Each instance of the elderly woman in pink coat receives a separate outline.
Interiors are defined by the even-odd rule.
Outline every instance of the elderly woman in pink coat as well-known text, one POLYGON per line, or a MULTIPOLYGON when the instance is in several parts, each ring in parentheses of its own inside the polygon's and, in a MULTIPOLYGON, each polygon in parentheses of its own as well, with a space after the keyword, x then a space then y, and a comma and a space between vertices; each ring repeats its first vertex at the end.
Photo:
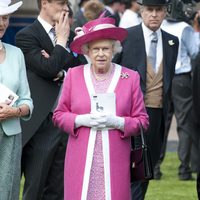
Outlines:
POLYGON ((84 65, 69 69, 65 78, 61 95, 56 109, 53 116, 54 123, 65 131, 69 136, 65 161, 64 190, 64 200, 131 200, 130 189, 130 147, 131 136, 139 134, 140 122, 146 130, 148 126, 148 116, 146 112, 140 87, 140 78, 138 73, 129 69, 116 64, 111 61, 116 50, 119 49, 119 44, 127 37, 127 32, 125 29, 116 27, 112 18, 107 18, 101 17, 97 19, 89 22, 82 27, 76 29, 76 36, 71 45, 71 50, 77 53, 83 54, 87 56, 89 64, 84 65))

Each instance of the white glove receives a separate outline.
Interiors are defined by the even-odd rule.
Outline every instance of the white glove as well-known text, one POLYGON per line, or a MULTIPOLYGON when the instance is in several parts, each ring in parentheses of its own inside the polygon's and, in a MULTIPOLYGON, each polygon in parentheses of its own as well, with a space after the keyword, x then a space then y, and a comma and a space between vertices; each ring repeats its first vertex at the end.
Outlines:
POLYGON ((94 128, 103 128, 106 126, 101 124, 106 122, 102 121, 102 118, 106 115, 96 114, 83 114, 81 115, 77 115, 76 119, 75 120, 75 127, 78 128, 81 126, 89 127, 94 128))
POLYGON ((94 121, 98 124, 96 126, 97 130, 99 128, 105 128, 103 127, 109 128, 120 129, 118 130, 124 131, 124 125, 125 121, 123 117, 121 117, 113 115, 107 115, 102 113, 101 115, 102 116, 97 119, 94 121))

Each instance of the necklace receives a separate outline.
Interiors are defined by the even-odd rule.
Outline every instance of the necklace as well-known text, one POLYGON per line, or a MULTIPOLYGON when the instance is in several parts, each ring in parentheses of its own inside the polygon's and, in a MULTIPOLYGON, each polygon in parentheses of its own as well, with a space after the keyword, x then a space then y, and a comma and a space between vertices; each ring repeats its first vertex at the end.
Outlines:
POLYGON ((92 73, 94 77, 96 80, 97 81, 105 81, 106 80, 110 77, 113 67, 112 63, 108 71, 108 72, 100 74, 95 73, 95 71, 91 68, 92 69, 92 73))

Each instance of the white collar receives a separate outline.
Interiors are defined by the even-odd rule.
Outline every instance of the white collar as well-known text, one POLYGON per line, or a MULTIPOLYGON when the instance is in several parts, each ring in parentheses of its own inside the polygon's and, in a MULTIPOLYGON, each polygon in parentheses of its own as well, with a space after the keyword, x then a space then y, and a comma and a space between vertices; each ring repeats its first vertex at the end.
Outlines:
MULTIPOLYGON (((142 21, 142 26, 144 37, 145 39, 146 37, 149 38, 150 37, 153 32, 153 31, 148 28, 148 26, 147 28, 143 22, 142 21)), ((161 30, 160 27, 157 31, 156 29, 156 32, 158 36, 158 39, 161 34, 161 30)))
POLYGON ((110 7, 109 6, 105 6, 105 7, 113 16, 115 14, 114 10, 110 7))
POLYGON ((51 29, 52 29, 52 25, 51 25, 43 19, 42 19, 40 15, 39 15, 37 19, 38 19, 38 20, 41 24, 47 33, 48 35, 51 29))

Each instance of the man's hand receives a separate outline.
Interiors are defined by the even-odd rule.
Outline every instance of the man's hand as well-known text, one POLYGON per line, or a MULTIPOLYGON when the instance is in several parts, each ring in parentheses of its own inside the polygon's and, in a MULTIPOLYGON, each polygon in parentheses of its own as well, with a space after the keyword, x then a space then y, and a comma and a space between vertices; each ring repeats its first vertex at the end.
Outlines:
POLYGON ((49 58, 50 56, 45 50, 41 50, 41 54, 46 58, 49 58))
POLYGON ((64 78, 64 70, 61 70, 53 80, 54 81, 63 80, 64 78))
MULTIPOLYGON (((61 70, 56 76, 53 80, 54 81, 63 80, 64 76, 64 70, 61 70)), ((41 50, 41 54, 46 58, 49 58, 50 56, 45 50, 41 50)))
POLYGON ((69 13, 65 11, 62 11, 61 15, 60 16, 59 20, 55 25, 56 36, 57 38, 56 44, 58 44, 64 47, 66 47, 66 46, 70 32, 70 29, 68 15, 69 13))

